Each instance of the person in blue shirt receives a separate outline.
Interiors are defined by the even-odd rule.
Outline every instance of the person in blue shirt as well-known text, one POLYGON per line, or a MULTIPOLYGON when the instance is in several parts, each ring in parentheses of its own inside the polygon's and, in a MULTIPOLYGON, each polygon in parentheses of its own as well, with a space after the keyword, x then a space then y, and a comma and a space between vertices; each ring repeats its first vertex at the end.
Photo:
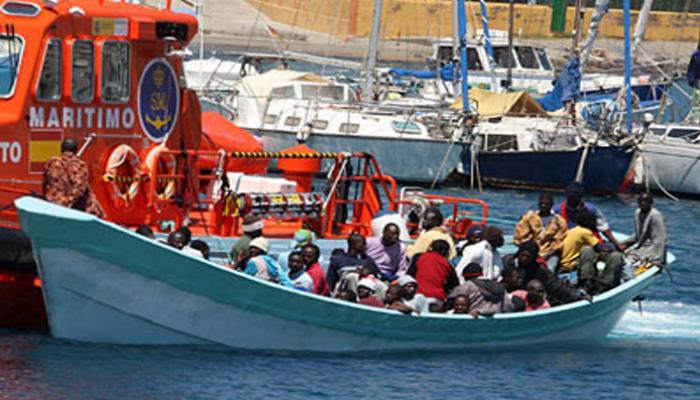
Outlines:
POLYGON ((259 237, 254 239, 250 242, 247 255, 248 259, 244 267, 243 272, 247 275, 271 282, 278 283, 287 287, 293 287, 292 283, 286 273, 283 272, 277 262, 272 256, 268 255, 269 249, 269 242, 263 237, 259 237))

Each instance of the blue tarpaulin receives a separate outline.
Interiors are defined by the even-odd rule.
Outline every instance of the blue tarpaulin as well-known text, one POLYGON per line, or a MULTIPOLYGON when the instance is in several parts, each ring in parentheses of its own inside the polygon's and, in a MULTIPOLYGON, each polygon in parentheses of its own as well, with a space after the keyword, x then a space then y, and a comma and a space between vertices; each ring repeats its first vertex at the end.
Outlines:
POLYGON ((700 81, 700 48, 698 48, 691 57, 690 63, 688 69, 687 75, 688 83, 692 86, 697 86, 698 81, 700 81))
POLYGON ((540 105, 548 112, 556 111, 564 107, 564 103, 572 100, 577 102, 580 98, 581 76, 579 67, 580 63, 578 58, 573 58, 568 61, 559 77, 555 82, 554 88, 548 94, 537 100, 540 105))
MULTIPOLYGON (((388 73, 397 77, 412 77, 420 79, 436 79, 438 73, 434 70, 431 71, 427 70, 415 70, 399 68, 391 68, 388 73)), ((440 80, 451 81, 455 78, 455 71, 454 64, 450 64, 445 66, 440 69, 440 80)))

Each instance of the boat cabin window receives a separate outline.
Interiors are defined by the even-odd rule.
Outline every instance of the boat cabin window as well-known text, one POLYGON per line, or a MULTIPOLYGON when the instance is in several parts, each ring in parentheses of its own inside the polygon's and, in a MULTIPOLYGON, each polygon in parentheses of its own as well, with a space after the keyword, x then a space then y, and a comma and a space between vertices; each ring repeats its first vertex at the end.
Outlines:
POLYGON ((517 141, 517 135, 487 135, 484 144, 484 151, 506 151, 511 150, 516 151, 518 150, 517 141))
POLYGON ((62 42, 58 39, 49 39, 45 52, 43 64, 36 93, 36 99, 44 101, 59 101, 61 97, 62 79, 62 42))
POLYGON ((442 62, 449 63, 453 58, 453 50, 452 46, 439 46, 437 50, 437 52, 436 57, 438 61, 444 61, 442 62))
POLYGON ((483 66, 481 60, 477 51, 475 48, 468 48, 467 52, 468 62, 468 69, 471 70, 475 71, 479 71, 483 70, 483 66))
POLYGON ((401 134, 405 133, 410 134, 420 134, 422 133, 419 125, 412 121, 400 121, 394 120, 391 124, 394 131, 401 134))
POLYGON ((666 129, 664 128, 650 128, 651 132, 655 135, 664 135, 666 131, 666 129))
POLYGON ((16 80, 18 73, 18 69, 23 47, 23 41, 18 37, 11 38, 8 36, 0 36, 0 97, 10 97, 14 91, 16 80))
POLYGON ((14 2, 10 1, 2 4, 2 12, 8 15, 16 16, 29 17, 33 17, 39 14, 40 9, 37 5, 29 3, 19 2, 14 2))
POLYGON ((271 97, 275 98, 286 99, 292 99, 295 97, 294 92, 294 87, 292 86, 284 86, 282 87, 274 88, 271 92, 271 97))
POLYGON ((130 94, 130 50, 129 43, 125 42, 110 41, 104 43, 101 54, 102 58, 101 83, 100 93, 102 100, 107 103, 123 103, 128 102, 130 94))
POLYGON ((84 103, 91 102, 94 97, 94 47, 92 42, 88 41, 75 41, 73 45, 72 52, 71 92, 72 100, 77 103, 84 103))
POLYGON ((540 64, 544 70, 550 71, 554 69, 553 68, 551 62, 550 62, 546 52, 543 48, 535 48, 535 51, 538 57, 540 64))
POLYGON ((275 114, 266 114, 264 119, 264 123, 267 124, 275 124, 278 122, 279 116, 275 114))
POLYGON ((539 69, 539 65, 536 54, 532 47, 526 46, 519 46, 515 48, 518 55, 519 60, 520 64, 523 68, 532 69, 539 69))
POLYGON ((680 128, 674 128, 668 132, 667 136, 673 138, 682 138, 688 141, 692 141, 698 138, 700 134, 700 130, 696 129, 680 128))
POLYGON ((315 119, 312 122, 312 124, 313 128, 318 129, 324 130, 328 127, 329 123, 327 120, 315 119))
POLYGON ((349 133, 347 134, 357 133, 359 130, 359 124, 353 123, 344 123, 340 125, 339 130, 340 133, 349 133))
POLYGON ((301 118, 299 117, 287 116, 284 123, 286 126, 290 126, 293 127, 298 126, 301 122, 301 118))
POLYGON ((329 100, 333 101, 342 102, 344 99, 344 90, 343 86, 332 85, 302 85, 302 99, 310 100, 319 99, 329 100))
POLYGON ((508 47, 499 46, 501 47, 493 47, 494 54, 494 58, 499 67, 504 68, 508 68, 509 64, 509 60, 512 67, 516 67, 515 58, 514 54, 510 59, 508 58, 509 51, 508 47))

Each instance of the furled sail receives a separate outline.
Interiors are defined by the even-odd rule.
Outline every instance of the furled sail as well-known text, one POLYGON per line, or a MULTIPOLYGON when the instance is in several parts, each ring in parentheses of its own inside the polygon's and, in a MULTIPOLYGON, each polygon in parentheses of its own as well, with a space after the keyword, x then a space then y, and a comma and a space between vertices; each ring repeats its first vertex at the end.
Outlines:
POLYGON ((608 13, 610 6, 610 0, 596 0, 594 11, 589 28, 586 40, 582 47, 581 65, 583 68, 587 64, 603 18, 608 13))

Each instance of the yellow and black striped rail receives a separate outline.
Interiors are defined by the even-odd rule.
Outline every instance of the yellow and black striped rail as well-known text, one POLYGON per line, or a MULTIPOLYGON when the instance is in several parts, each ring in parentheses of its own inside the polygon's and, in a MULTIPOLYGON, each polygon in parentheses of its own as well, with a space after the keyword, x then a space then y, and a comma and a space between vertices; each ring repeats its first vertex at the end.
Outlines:
POLYGON ((336 158, 345 153, 333 152, 305 153, 283 152, 241 152, 235 151, 230 153, 230 156, 234 158, 268 158, 291 159, 308 159, 331 158, 336 158))

